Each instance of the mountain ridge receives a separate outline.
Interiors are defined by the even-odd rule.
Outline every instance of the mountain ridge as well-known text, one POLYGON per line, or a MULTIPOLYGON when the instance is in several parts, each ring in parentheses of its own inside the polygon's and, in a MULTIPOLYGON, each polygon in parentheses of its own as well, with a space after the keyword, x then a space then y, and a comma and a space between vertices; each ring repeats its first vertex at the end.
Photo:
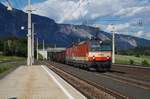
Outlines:
MULTIPOLYGON (((89 26, 81 25, 63 24, 59 24, 57 23, 52 19, 46 17, 33 14, 32 15, 32 22, 35 23, 35 32, 41 43, 43 39, 44 39, 46 43, 56 44, 58 46, 63 47, 67 47, 71 45, 72 43, 85 40, 90 38, 95 35, 98 34, 98 37, 102 39, 103 40, 111 40, 111 34, 101 30, 100 32, 99 28, 89 26)), ((0 38, 15 37, 23 37, 27 38, 27 13, 24 12, 20 10, 15 9, 14 8, 12 12, 7 11, 6 7, 0 3, 0 12, 1 10, 0 17, 0 38), (26 28, 23 30, 21 30, 22 25, 23 26, 26 28)), ((139 46, 146 46, 150 45, 150 40, 142 39, 144 38, 139 38, 132 36, 128 35, 116 34, 116 41, 115 41, 117 49, 121 50, 124 49, 128 49, 133 48, 139 46)))

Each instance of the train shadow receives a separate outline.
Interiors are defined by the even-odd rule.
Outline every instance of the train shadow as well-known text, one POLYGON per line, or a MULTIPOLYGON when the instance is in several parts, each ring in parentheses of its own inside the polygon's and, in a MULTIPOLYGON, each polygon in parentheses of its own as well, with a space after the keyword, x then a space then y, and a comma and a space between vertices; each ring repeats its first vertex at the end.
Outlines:
POLYGON ((113 73, 126 74, 126 72, 114 70, 110 70, 107 72, 113 73))
POLYGON ((89 71, 91 72, 104 73, 113 73, 124 74, 128 74, 126 72, 114 70, 107 70, 97 71, 96 69, 94 70, 95 69, 89 71))
MULTIPOLYGON (((77 66, 73 66, 73 65, 70 67, 76 68, 80 70, 84 70, 89 72, 93 72, 94 74, 94 72, 99 73, 114 73, 123 74, 127 74, 127 73, 122 71, 116 70, 111 70, 113 69, 107 70, 101 70, 99 71, 93 68, 91 68, 88 70, 84 68, 77 66)), ((64 63, 64 65, 65 65, 65 64, 64 63)))
POLYGON ((109 71, 107 70, 101 70, 91 69, 87 71, 91 72, 95 73, 93 72, 100 73, 105 73, 109 71))

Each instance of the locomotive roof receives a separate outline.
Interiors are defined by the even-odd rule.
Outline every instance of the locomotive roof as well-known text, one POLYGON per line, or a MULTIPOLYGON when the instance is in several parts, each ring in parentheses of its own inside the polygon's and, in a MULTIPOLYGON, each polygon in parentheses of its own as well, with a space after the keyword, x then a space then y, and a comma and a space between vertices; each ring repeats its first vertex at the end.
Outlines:
POLYGON ((87 41, 83 41, 77 44, 79 45, 83 44, 88 42, 87 41))
POLYGON ((82 42, 71 44, 73 45, 68 48, 75 46, 80 45, 93 41, 102 41, 102 44, 111 44, 111 40, 107 40, 103 41, 99 39, 89 39, 91 40, 81 41, 82 42))

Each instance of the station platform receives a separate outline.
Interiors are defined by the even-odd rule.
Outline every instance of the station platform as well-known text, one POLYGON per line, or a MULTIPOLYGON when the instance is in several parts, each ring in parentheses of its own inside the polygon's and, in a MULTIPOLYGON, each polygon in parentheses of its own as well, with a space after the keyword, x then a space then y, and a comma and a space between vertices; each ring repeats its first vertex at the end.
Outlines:
POLYGON ((21 66, 11 73, 7 75, 7 76, 0 80, 0 99, 85 99, 87 98, 69 84, 65 81, 59 76, 51 70, 47 68, 48 67, 41 65, 43 66, 21 66))

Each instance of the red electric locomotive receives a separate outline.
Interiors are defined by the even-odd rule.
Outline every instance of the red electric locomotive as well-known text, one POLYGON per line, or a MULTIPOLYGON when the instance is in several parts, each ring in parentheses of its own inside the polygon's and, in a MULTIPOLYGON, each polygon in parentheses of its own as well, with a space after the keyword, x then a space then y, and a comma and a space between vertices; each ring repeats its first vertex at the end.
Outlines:
POLYGON ((112 53, 111 42, 98 40, 96 39, 91 39, 93 40, 89 40, 87 41, 81 42, 78 44, 76 44, 71 47, 66 49, 66 58, 65 60, 66 64, 74 65, 75 66, 79 66, 87 69, 94 68, 97 70, 109 70, 111 67, 112 53))
POLYGON ((111 42, 109 41, 102 41, 97 39, 93 39, 91 40, 90 40, 78 43, 79 44, 74 44, 72 47, 68 48, 64 51, 60 52, 56 52, 52 53, 51 58, 54 61, 64 63, 78 67, 80 67, 85 68, 89 70, 90 68, 94 68, 99 71, 104 70, 109 70, 111 68, 112 52, 111 42))

